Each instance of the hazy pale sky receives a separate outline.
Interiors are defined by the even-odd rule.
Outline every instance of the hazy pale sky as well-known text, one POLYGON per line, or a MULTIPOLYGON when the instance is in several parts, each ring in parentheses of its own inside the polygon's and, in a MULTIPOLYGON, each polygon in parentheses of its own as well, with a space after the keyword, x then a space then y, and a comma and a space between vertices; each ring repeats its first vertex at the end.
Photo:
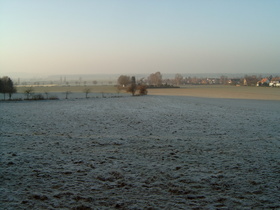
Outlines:
POLYGON ((53 74, 115 74, 152 73, 158 71, 164 73, 280 73, 280 0, 274 0, 0 0, 0 76, 7 75, 14 72, 36 74, 42 73, 53 74))

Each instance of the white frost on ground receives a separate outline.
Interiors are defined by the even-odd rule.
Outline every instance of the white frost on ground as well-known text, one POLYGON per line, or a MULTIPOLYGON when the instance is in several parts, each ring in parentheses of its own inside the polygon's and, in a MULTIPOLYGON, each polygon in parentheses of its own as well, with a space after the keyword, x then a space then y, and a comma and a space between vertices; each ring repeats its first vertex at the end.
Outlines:
POLYGON ((280 101, 272 101, 217 99, 211 99, 171 96, 147 96, 141 97, 106 98, 73 100, 0 102, 0 152, 1 156, 0 175, 0 209, 111 209, 116 208, 129 209, 280 209, 280 122, 280 101))

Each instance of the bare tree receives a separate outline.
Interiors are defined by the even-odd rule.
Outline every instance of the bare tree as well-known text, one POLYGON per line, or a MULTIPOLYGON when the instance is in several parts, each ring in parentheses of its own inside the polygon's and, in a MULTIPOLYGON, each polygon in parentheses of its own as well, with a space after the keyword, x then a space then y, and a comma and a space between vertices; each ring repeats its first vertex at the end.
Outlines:
POLYGON ((88 98, 88 94, 92 91, 91 90, 90 88, 85 88, 83 92, 85 93, 86 98, 88 98))
POLYGON ((70 91, 66 91, 65 94, 65 99, 68 99, 69 94, 73 93, 70 91))
POLYGON ((181 83, 182 85, 183 77, 181 74, 176 74, 174 79, 175 81, 177 86, 179 86, 181 83))
POLYGON ((158 86, 162 85, 162 76, 160 72, 158 72, 151 74, 148 78, 149 84, 152 85, 158 86))
POLYGON ((254 85, 254 87, 257 83, 259 79, 259 78, 256 77, 256 75, 248 76, 250 75, 245 75, 244 80, 243 78, 244 82, 244 85, 249 86, 250 86, 254 85))
POLYGON ((122 76, 119 76, 118 80, 118 84, 122 86, 123 87, 127 87, 131 82, 131 78, 130 77, 125 75, 120 75, 122 76))
POLYGON ((30 86, 29 88, 28 86, 27 90, 26 88, 24 92, 26 96, 26 99, 29 100, 31 95, 35 92, 34 91, 33 87, 30 86))
POLYGON ((223 75, 220 77, 220 83, 225 85, 225 83, 226 85, 228 81, 228 77, 223 75))

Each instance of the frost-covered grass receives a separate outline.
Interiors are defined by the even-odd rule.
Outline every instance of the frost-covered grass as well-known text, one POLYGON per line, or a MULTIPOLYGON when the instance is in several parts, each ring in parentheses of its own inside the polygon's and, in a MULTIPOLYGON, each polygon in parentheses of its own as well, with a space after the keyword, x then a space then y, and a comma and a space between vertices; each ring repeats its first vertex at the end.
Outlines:
POLYGON ((0 172, 0 209, 90 209, 110 209, 114 208, 133 209, 217 209, 225 208, 232 209, 275 209, 279 208, 280 150, 280 110, 279 101, 265 101, 230 99, 219 99, 170 96, 147 96, 143 97, 97 98, 71 100, 20 102, 0 103, 0 139, 1 165, 0 172))

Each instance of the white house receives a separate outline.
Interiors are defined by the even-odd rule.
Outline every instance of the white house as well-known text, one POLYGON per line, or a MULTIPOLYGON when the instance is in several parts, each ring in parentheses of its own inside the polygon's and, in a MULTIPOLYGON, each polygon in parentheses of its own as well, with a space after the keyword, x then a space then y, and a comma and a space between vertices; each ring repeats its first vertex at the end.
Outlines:
POLYGON ((269 84, 269 86, 274 87, 280 87, 280 77, 274 77, 276 78, 272 78, 269 84))

